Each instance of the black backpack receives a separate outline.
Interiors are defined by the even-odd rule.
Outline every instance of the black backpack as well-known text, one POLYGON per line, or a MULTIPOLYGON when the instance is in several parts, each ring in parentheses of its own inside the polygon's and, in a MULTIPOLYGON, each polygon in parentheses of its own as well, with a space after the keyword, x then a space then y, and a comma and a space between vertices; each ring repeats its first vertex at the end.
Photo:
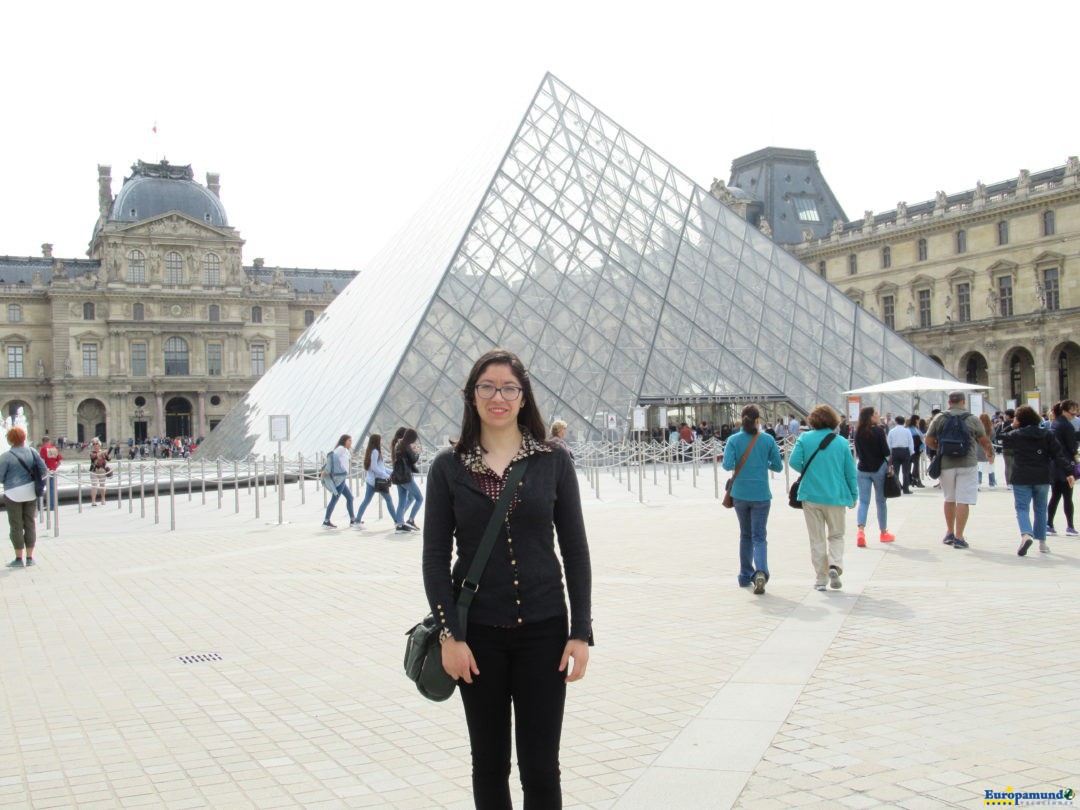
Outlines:
POLYGON ((959 415, 953 414, 946 414, 940 430, 937 435, 938 453, 944 456, 957 457, 965 457, 969 454, 971 447, 971 435, 966 423, 969 413, 965 412, 959 415))
POLYGON ((40 498, 44 496, 46 486, 45 479, 45 475, 42 470, 43 464, 39 465, 36 458, 32 459, 32 463, 28 466, 18 455, 12 452, 12 454, 16 459, 31 476, 34 482, 36 498, 40 498))

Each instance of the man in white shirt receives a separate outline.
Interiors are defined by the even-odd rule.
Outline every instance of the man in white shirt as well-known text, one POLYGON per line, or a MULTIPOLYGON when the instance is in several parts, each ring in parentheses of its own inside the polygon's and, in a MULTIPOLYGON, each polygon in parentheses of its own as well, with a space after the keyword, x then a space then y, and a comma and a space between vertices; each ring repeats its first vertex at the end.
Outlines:
POLYGON ((891 459, 894 471, 902 472, 902 490, 904 494, 911 494, 911 462, 914 455, 914 441, 912 433, 905 425, 905 420, 903 416, 896 416, 895 425, 889 432, 887 438, 890 449, 891 459))
POLYGON ((788 433, 793 439, 797 439, 800 433, 800 423, 795 415, 791 415, 788 427, 788 433))

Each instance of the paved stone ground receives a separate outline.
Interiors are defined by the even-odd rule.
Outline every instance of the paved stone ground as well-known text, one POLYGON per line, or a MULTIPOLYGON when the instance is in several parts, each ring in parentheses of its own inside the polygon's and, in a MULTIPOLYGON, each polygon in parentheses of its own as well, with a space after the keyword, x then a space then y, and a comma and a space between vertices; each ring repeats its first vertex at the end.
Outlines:
MULTIPOLYGON (((562 756, 566 807, 665 808, 831 806, 982 807, 984 790, 1077 788, 1080 760, 1078 667, 1080 539, 1051 539, 1052 554, 1019 558, 1009 492, 983 491, 968 533, 971 551, 943 547, 940 492, 928 489, 890 504, 896 544, 856 550, 851 512, 843 591, 815 593, 801 513, 787 508, 778 476, 770 525, 771 582, 761 598, 736 587, 736 519, 715 500, 713 471, 706 467, 694 488, 688 470, 672 486, 646 475, 644 504, 612 475, 601 475, 599 500, 591 483, 582 479, 594 566, 595 646, 587 679, 570 687, 562 756)), ((254 518, 255 495, 241 491, 239 516, 228 491, 223 506, 178 497, 175 532, 165 503, 157 525, 151 508, 62 506, 60 538, 42 538, 35 569, 0 572, 0 807, 321 807, 470 808, 469 754, 460 702, 428 703, 400 672, 404 630, 424 612, 417 536, 399 537, 370 507, 366 531, 320 529, 322 495, 309 482, 306 505, 290 486, 280 527, 272 494, 254 518), (215 652, 221 659, 183 664, 181 656, 215 652)))

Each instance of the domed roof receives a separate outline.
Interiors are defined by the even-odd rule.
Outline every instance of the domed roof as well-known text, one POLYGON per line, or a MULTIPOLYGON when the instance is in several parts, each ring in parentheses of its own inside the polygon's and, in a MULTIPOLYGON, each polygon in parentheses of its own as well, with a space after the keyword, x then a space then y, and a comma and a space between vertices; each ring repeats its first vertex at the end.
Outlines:
POLYGON ((133 222, 146 220, 171 211, 178 211, 198 221, 219 227, 228 227, 226 214, 219 198, 210 190, 194 181, 191 166, 172 166, 166 161, 156 164, 149 164, 139 161, 132 168, 132 175, 125 180, 111 207, 109 221, 133 222))

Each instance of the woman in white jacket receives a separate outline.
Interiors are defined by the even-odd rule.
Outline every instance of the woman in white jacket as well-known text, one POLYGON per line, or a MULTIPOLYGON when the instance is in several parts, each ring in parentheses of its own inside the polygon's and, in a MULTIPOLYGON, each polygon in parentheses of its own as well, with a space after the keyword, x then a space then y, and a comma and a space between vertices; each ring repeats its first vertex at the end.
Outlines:
POLYGON ((348 478, 351 468, 351 452, 352 440, 350 435, 343 434, 328 459, 329 465, 329 471, 335 493, 331 498, 326 509, 323 526, 329 528, 336 528, 330 519, 334 509, 340 497, 344 495, 351 525, 355 522, 354 517, 353 496, 348 485, 348 478))
POLYGON ((381 434, 370 434, 365 452, 364 461, 364 468, 366 472, 366 491, 365 496, 358 509, 354 525, 361 527, 363 515, 369 503, 377 493, 382 495, 387 506, 389 515, 393 519, 396 513, 392 499, 389 493, 391 469, 385 464, 381 452, 381 434), (376 484, 377 479, 383 482, 378 486, 386 488, 379 489, 376 484))

